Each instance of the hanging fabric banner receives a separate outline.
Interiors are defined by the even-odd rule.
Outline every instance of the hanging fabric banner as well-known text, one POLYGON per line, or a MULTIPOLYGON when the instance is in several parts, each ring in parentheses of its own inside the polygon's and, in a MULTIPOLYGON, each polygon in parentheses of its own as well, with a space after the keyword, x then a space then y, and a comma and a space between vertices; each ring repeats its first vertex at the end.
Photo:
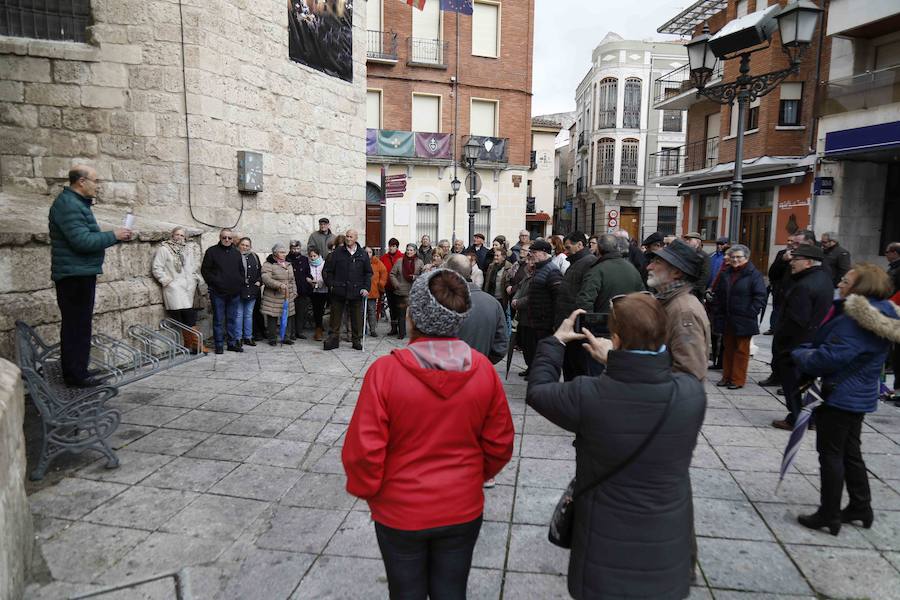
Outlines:
POLYGON ((507 162, 507 146, 508 140, 505 138, 500 138, 481 136, 470 136, 470 139, 474 140, 480 147, 478 158, 480 160, 503 162, 507 162))
POLYGON ((377 155, 377 134, 378 130, 374 129, 366 129, 366 155, 377 155))
POLYGON ((405 131, 377 130, 377 147, 376 151, 377 155, 386 156, 407 157, 411 157, 415 156, 415 145, 413 132, 405 131))
POLYGON ((472 0, 440 0, 440 11, 455 12, 471 16, 473 13, 473 7, 472 0))
POLYGON ((415 155, 420 158, 450 159, 451 155, 452 135, 447 133, 425 133, 415 132, 415 155))
POLYGON ((352 0, 291 0, 288 5, 289 45, 289 59, 348 82, 353 80, 352 26, 352 0))

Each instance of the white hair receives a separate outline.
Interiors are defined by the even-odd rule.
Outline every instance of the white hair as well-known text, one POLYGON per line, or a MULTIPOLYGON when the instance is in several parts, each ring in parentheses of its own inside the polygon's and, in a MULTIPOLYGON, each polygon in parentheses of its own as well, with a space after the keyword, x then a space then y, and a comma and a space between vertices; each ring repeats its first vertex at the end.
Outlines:
POLYGON ((628 232, 621 229, 613 233, 615 236, 629 240, 630 238, 628 232))

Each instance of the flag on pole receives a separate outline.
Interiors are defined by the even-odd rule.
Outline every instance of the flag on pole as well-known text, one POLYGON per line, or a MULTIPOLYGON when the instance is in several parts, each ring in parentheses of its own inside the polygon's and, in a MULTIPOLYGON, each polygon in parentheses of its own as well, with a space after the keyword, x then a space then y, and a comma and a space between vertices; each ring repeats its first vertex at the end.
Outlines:
POLYGON ((440 0, 440 11, 455 12, 471 16, 473 13, 473 5, 472 0, 440 0))
POLYGON ((809 385, 803 398, 803 407, 795 422, 784 452, 779 479, 776 485, 776 495, 785 475, 799 452, 801 442, 807 430, 813 410, 824 402, 819 381, 809 385))
POLYGON ((402 0, 408 5, 416 8, 421 11, 424 10, 426 0, 402 0))

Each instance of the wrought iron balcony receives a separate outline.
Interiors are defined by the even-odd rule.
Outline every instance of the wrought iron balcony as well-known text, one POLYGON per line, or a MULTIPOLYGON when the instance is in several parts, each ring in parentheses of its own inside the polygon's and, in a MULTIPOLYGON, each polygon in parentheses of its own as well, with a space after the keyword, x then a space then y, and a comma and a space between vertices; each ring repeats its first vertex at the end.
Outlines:
POLYGON ((637 185, 637 179, 638 167, 637 163, 622 163, 620 173, 620 185, 637 185))
POLYGON ((398 59, 397 37, 397 33, 390 31, 383 31, 369 30, 367 33, 367 59, 374 62, 396 63, 398 59))
POLYGON ((530 169, 532 170, 536 170, 537 168, 536 153, 533 149, 530 153, 530 169))
POLYGON ((663 150, 649 155, 648 174, 651 179, 676 175, 689 172, 712 167, 718 164, 718 157, 719 137, 714 137, 687 144, 683 146, 663 150))
POLYGON ((408 40, 409 59, 407 64, 411 66, 421 66, 446 69, 447 65, 446 58, 449 44, 438 39, 412 38, 411 36, 408 40))
MULTIPOLYGON (((663 75, 654 82, 653 109, 668 109, 685 110, 698 100, 695 87, 691 79, 689 64, 683 66, 663 75)), ((712 85, 722 78, 723 70, 723 61, 719 60, 707 85, 712 85)))
POLYGON ((576 194, 580 194, 586 191, 585 188, 585 183, 583 175, 582 177, 577 178, 576 185, 576 194))
POLYGON ((579 133, 577 143, 577 148, 581 148, 585 146, 585 132, 583 131, 579 133))
POLYGON ((468 136, 462 140, 463 144, 467 143, 470 139, 475 141, 479 146, 479 154, 476 161, 481 162, 507 163, 508 159, 509 139, 484 136, 468 136))

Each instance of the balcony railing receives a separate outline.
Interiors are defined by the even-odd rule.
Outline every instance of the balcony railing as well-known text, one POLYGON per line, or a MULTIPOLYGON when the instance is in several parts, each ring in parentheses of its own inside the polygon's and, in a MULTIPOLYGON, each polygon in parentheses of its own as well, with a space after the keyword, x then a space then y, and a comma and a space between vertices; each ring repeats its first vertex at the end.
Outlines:
POLYGON ((526 213, 535 213, 536 211, 535 197, 529 195, 526 199, 526 213))
POLYGON ((453 134, 443 133, 413 132, 408 131, 367 129, 366 134, 366 155, 375 157, 399 159, 392 162, 409 162, 405 159, 422 159, 428 161, 440 160, 448 161, 452 159, 453 134))
MULTIPOLYGON (((655 81, 654 88, 654 94, 653 105, 657 104, 671 97, 679 95, 696 87, 691 80, 689 65, 684 65, 662 76, 655 81)), ((713 81, 722 77, 723 69, 723 61, 719 60, 709 81, 713 81)))
POLYGON ((533 149, 530 153, 530 169, 532 170, 536 170, 537 168, 536 153, 533 149))
POLYGON ((900 102, 900 64, 888 68, 864 73, 849 77, 832 80, 822 85, 822 91, 819 95, 819 114, 823 116, 851 111, 862 110, 892 103, 900 102))
POLYGON ((664 150, 649 155, 649 178, 656 178, 670 176, 712 167, 718 164, 718 157, 719 137, 714 137, 690 143, 679 147, 664 150))
POLYGON ((447 68, 446 57, 449 44, 438 39, 411 38, 408 39, 409 57, 408 64, 414 66, 425 66, 437 68, 447 68))
POLYGON ((398 60, 397 47, 397 33, 389 31, 383 31, 369 30, 367 33, 367 58, 376 61, 395 62, 398 60))
POLYGON ((623 162, 620 172, 620 185, 637 185, 637 177, 638 167, 636 163, 627 164, 623 162))
POLYGON ((577 178, 576 183, 576 193, 579 194, 585 192, 585 187, 584 176, 577 178))
POLYGON ((460 141, 464 144, 473 139, 479 146, 479 153, 477 157, 477 161, 482 162, 487 162, 504 163, 508 162, 509 139, 485 136, 468 136, 460 141))

